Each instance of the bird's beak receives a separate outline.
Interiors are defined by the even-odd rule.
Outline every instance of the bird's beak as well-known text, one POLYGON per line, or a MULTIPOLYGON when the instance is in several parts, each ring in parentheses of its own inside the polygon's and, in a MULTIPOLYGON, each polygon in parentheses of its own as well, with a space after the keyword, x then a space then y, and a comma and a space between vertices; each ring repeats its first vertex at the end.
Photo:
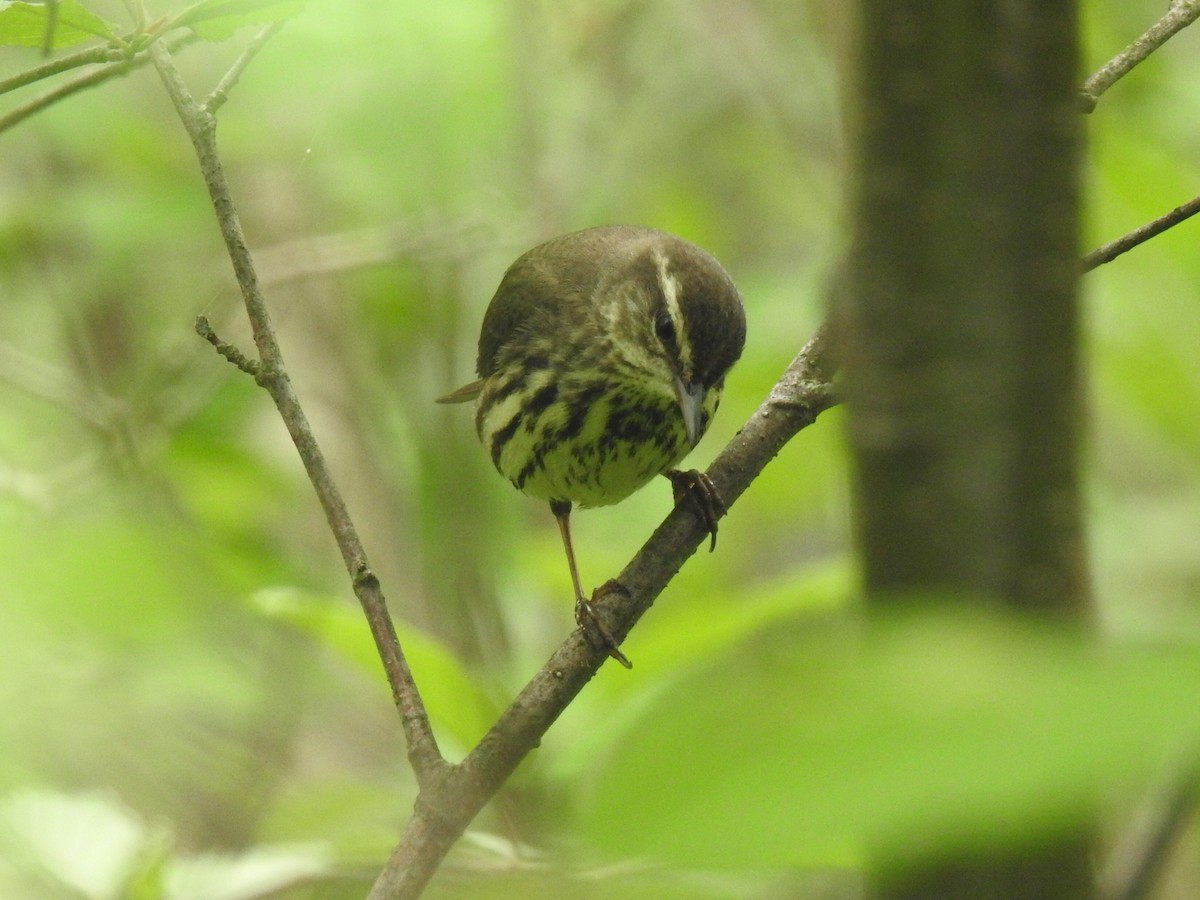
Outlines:
POLYGON ((683 416, 687 438, 690 445, 694 446, 701 436, 703 408, 703 402, 705 391, 702 383, 685 384, 677 375, 674 384, 678 402, 683 416))

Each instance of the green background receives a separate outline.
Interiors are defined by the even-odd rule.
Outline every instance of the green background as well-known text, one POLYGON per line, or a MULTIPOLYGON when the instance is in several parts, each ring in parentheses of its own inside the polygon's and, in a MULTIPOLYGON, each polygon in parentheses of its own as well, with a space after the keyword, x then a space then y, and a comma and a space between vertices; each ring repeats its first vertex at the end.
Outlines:
MULTIPOLYGON (((398 837, 414 796, 397 718, 330 534, 269 398, 193 334, 196 314, 249 350, 249 333, 190 145, 151 67, 70 98, 0 136, 0 888, 25 897, 360 897, 398 837)), ((468 410, 431 400, 472 377, 478 321, 506 265, 540 239, 595 224, 626 221, 675 231, 713 252, 733 275, 747 302, 748 342, 712 429, 688 462, 703 467, 735 433, 820 321, 842 229, 845 7, 811 2, 309 2, 256 57, 218 116, 224 161, 294 382, 385 589, 444 751, 458 760, 573 626, 567 569, 549 510, 511 490, 476 443, 468 410)), ((899 864, 996 840, 1029 843, 1094 813, 1118 842, 1133 803, 1180 764, 1194 734, 1200 624, 1200 256, 1191 222, 1084 277, 1088 518, 1099 638, 925 611, 866 621, 856 613, 846 453, 837 409, 792 441, 722 523, 718 552, 693 557, 625 644, 635 670, 606 665, 451 855, 430 896, 853 897, 864 858, 899 864)), ((1089 119, 1085 251, 1200 193, 1200 33, 1184 32, 1107 94, 1089 119)), ((616 507, 572 518, 583 580, 595 585, 619 572, 671 505, 665 479, 616 507)), ((1161 2, 1084 3, 1084 68, 1095 69, 1159 16, 1161 2)), ((254 32, 246 28, 225 42, 192 44, 178 62, 198 95, 210 90, 254 32)), ((1200 877, 1187 856, 1171 870, 1164 896, 1192 896, 1200 877)), ((0 77, 40 63, 36 49, 2 49, 0 77)), ((7 110, 45 88, 38 84, 5 97, 7 110)), ((124 24, 121 3, 90 6, 124 24)))

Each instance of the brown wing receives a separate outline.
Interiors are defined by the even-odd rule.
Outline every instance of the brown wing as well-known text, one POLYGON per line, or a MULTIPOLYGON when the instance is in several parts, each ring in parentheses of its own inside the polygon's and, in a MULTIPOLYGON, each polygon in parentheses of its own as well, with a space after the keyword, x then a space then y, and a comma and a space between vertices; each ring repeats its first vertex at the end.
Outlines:
POLYGON ((515 261, 505 274, 485 314, 480 335, 477 372, 484 380, 497 370, 505 347, 520 335, 554 335, 562 317, 578 311, 578 304, 587 298, 595 288, 600 262, 592 247, 584 246, 588 232, 579 232, 560 237, 533 248, 515 261))
POLYGON ((611 225, 591 228, 561 236, 537 246, 518 258, 506 272, 485 314, 479 344, 477 374, 486 380, 497 368, 504 348, 518 335, 559 335, 562 317, 585 315, 595 292, 604 278, 619 276, 623 264, 632 259, 644 244, 664 237, 663 233, 637 226, 611 225))
POLYGON ((471 401, 475 399, 482 389, 483 380, 476 380, 461 387, 452 392, 437 398, 434 401, 440 404, 453 404, 471 401))

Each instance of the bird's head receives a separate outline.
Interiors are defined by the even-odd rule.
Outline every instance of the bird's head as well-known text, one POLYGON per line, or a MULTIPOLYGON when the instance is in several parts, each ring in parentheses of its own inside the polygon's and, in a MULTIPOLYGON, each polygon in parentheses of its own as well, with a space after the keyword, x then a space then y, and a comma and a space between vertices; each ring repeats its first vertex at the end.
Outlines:
POLYGON ((597 286, 597 297, 608 298, 596 306, 607 319, 615 353, 629 372, 644 382, 644 388, 674 396, 681 411, 689 444, 694 445, 703 433, 716 406, 725 376, 742 352, 746 327, 743 303, 730 277, 712 256, 679 237, 647 229, 638 229, 616 256, 610 277, 597 286))

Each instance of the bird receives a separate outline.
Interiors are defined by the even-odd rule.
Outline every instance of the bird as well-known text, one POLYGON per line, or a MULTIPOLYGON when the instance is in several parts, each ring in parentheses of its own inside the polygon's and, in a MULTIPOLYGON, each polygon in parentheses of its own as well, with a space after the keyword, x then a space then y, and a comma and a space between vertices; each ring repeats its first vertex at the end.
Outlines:
POLYGON ((633 225, 604 225, 570 233, 542 243, 520 256, 506 271, 484 314, 478 345, 477 379, 436 400, 440 403, 475 402, 475 429, 495 468, 521 492, 548 503, 560 530, 575 597, 575 619, 585 633, 597 633, 608 654, 628 668, 630 664, 583 594, 571 538, 570 515, 573 509, 615 505, 662 473, 672 482, 676 504, 688 495, 695 497, 715 548, 716 521, 725 509, 711 480, 703 473, 675 468, 705 433, 719 404, 727 373, 740 357, 745 342, 746 322, 743 300, 729 275, 713 256, 687 240, 664 231, 633 225))

